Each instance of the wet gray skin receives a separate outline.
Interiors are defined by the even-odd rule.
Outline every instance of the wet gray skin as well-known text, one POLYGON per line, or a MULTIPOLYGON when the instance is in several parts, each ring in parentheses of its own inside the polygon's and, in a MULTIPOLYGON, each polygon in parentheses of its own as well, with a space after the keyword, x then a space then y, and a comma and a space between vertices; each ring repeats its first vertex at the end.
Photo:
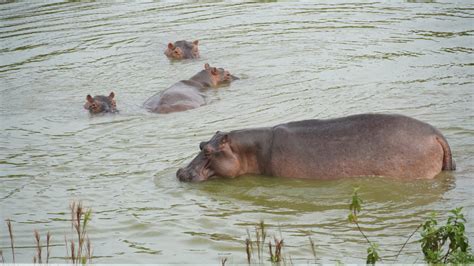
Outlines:
POLYGON ((169 43, 164 53, 168 58, 176 60, 185 59, 192 59, 199 58, 200 56, 198 46, 199 41, 197 40, 190 42, 183 40, 179 41, 177 41, 173 43, 169 43))
POLYGON ((227 71, 222 68, 211 67, 206 63, 203 70, 202 70, 188 80, 183 80, 176 83, 167 89, 154 95, 145 101, 144 106, 148 111, 159 113, 167 113, 183 111, 196 108, 206 104, 205 93, 208 88, 215 88, 224 85, 229 84, 238 78, 232 75, 227 71))
POLYGON ((118 112, 116 105, 115 96, 114 92, 110 92, 109 96, 98 95, 93 97, 91 95, 87 95, 86 99, 86 103, 84 104, 84 108, 90 112, 91 114, 108 113, 114 113, 118 112))
POLYGON ((274 127, 239 130, 227 133, 217 132, 209 141, 200 143, 200 151, 196 158, 192 160, 188 166, 177 171, 177 178, 182 181, 203 181, 215 176, 232 177, 248 174, 314 179, 334 179, 342 177, 373 176, 383 176, 410 179, 432 179, 442 171, 455 169, 451 154, 451 150, 445 138, 437 129, 426 123, 402 115, 362 114, 342 118, 325 120, 307 120, 278 125, 274 127))

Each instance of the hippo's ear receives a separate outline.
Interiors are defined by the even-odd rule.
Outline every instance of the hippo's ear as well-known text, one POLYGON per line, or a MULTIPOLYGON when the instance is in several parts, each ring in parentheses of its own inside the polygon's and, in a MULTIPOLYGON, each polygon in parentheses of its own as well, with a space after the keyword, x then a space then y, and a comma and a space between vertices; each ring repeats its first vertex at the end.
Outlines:
POLYGON ((210 69, 210 65, 207 63, 205 63, 204 68, 205 70, 209 70, 210 69))
POLYGON ((200 41, 196 40, 192 42, 194 43, 193 44, 196 46, 197 46, 199 42, 200 41))
POLYGON ((108 97, 109 99, 113 99, 115 96, 114 92, 110 92, 110 93, 108 97))
POLYGON ((89 103, 93 103, 94 101, 92 96, 91 95, 87 95, 86 99, 89 103))
POLYGON ((168 43, 168 48, 172 50, 173 48, 174 50, 174 46, 173 43, 169 42, 171 43, 168 43))
POLYGON ((213 67, 211 70, 211 74, 216 75, 218 75, 218 71, 216 67, 213 67))

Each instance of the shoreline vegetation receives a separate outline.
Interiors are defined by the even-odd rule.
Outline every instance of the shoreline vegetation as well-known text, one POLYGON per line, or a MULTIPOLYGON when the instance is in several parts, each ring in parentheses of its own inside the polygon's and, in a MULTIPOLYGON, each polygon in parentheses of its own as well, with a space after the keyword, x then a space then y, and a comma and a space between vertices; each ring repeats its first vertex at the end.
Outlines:
MULTIPOLYGON (((71 213, 71 235, 64 235, 64 245, 66 249, 66 255, 63 257, 66 264, 91 264, 93 256, 92 253, 92 245, 87 230, 87 226, 91 220, 92 214, 92 210, 84 207, 81 201, 72 201, 69 206, 71 213)), ((51 256, 52 239, 52 234, 48 231, 46 234, 46 246, 41 240, 41 235, 38 230, 34 229, 34 233, 35 249, 32 260, 33 264, 50 264, 49 260, 51 256), (44 247, 46 250, 44 255, 43 251, 44 247)), ((12 259, 11 263, 16 264, 14 230, 11 219, 7 219, 6 222, 8 229, 12 259)), ((0 263, 4 264, 8 263, 5 258, 1 249, 0 251, 0 263)), ((30 263, 28 262, 18 262, 21 263, 30 263)))
MULTIPOLYGON (((349 206, 348 222, 354 225, 368 245, 366 263, 372 265, 378 262, 385 263, 396 263, 403 250, 412 237, 421 229, 419 233, 421 238, 414 241, 420 243, 421 252, 423 253, 424 261, 429 264, 444 264, 448 263, 463 264, 474 263, 474 257, 465 232, 466 219, 462 213, 462 207, 451 210, 444 226, 436 220, 437 214, 433 213, 411 233, 395 255, 384 255, 375 241, 368 238, 359 224, 358 218, 361 211, 363 202, 358 193, 359 188, 354 188, 349 206)), ((92 217, 92 209, 84 207, 80 201, 73 201, 69 206, 71 213, 71 235, 64 235, 64 245, 66 249, 66 255, 62 257, 66 263, 77 265, 92 264, 93 253, 92 244, 88 235, 87 226, 90 222, 92 217)), ((254 237, 247 228, 247 236, 245 240, 245 248, 246 260, 249 265, 261 264, 267 262, 280 265, 294 265, 290 254, 283 253, 285 244, 281 231, 279 238, 274 234, 269 233, 263 219, 254 227, 254 237)), ((50 264, 52 237, 50 231, 46 233, 45 245, 41 240, 41 234, 35 228, 34 232, 35 250, 32 260, 33 264, 50 264)), ((14 230, 11 219, 6 219, 10 243, 12 264, 16 263, 15 251, 14 230)), ((317 247, 312 238, 308 237, 309 245, 311 252, 312 260, 316 265, 318 260, 317 247)), ((0 263, 7 263, 2 250, 0 250, 0 263)), ((219 263, 224 266, 228 262, 228 258, 224 256, 219 263)), ((340 264, 338 258, 334 259, 340 264)))

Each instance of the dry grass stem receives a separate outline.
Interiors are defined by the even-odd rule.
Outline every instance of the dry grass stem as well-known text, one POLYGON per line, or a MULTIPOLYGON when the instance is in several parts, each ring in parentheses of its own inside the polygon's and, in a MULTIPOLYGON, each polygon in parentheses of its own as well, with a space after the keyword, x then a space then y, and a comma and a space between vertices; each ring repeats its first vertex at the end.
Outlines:
POLYGON ((13 260, 13 264, 15 264, 15 257, 14 242, 13 231, 11 221, 10 219, 7 219, 7 224, 9 232, 10 240, 11 247, 13 260))
POLYGON ((46 252, 47 250, 46 264, 49 264, 50 251, 51 239, 51 233, 48 231, 46 239, 46 252))
POLYGON ((42 264, 42 247, 41 245, 39 232, 36 229, 34 232, 36 247, 36 257, 38 261, 38 263, 42 264))

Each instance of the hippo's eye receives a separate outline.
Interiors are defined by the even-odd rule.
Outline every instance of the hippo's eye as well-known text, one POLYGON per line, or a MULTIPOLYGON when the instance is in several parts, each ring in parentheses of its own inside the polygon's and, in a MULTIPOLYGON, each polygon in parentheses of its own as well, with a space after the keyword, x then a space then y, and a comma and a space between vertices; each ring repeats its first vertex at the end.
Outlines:
POLYGON ((212 154, 212 150, 208 147, 206 147, 203 149, 205 157, 207 157, 207 158, 211 156, 212 154))

